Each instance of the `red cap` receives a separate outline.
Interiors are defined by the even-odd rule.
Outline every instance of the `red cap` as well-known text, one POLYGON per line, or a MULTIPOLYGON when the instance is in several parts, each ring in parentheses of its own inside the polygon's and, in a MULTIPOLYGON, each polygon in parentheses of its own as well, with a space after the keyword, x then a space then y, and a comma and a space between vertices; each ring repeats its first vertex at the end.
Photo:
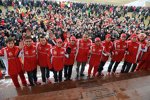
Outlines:
POLYGON ((120 37, 126 37, 126 34, 124 33, 120 35, 122 36, 120 37))
POLYGON ((100 41, 102 40, 98 37, 96 38, 95 39, 95 43, 96 41, 100 41))
POLYGON ((56 43, 61 42, 62 42, 62 39, 57 39, 56 41, 58 42, 56 43))
POLYGON ((108 34, 104 37, 107 38, 111 38, 111 36, 112 35, 108 34))
POLYGON ((136 36, 138 35, 134 33, 134 34, 131 35, 131 38, 139 38, 136 36))
POLYGON ((75 41, 76 41, 76 37, 75 36, 71 36, 70 39, 70 40, 75 41))

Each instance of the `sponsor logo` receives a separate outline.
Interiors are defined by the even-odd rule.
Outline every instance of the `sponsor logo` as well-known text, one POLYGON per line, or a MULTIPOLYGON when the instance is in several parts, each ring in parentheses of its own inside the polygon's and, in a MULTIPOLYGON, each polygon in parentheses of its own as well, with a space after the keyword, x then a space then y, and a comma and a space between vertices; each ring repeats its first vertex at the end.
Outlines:
POLYGON ((39 50, 41 50, 41 47, 39 47, 39 50))
POLYGON ((50 50, 48 49, 47 47, 46 51, 50 50))
POLYGON ((133 47, 136 49, 139 47, 135 46, 133 47))

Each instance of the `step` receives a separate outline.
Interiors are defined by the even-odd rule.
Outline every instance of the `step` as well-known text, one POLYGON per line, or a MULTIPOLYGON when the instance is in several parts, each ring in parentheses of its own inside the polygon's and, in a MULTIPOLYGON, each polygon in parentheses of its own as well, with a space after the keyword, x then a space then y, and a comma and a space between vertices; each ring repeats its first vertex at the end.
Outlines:
MULTIPOLYGON (((26 87, 22 89, 16 90, 16 94, 14 95, 8 96, 10 95, 5 96, 6 99, 6 97, 11 100, 31 100, 29 99, 36 100, 82 100, 97 100, 101 99, 112 100, 135 100, 137 97, 137 100, 148 100, 150 99, 146 99, 150 96, 148 95, 150 92, 150 71, 141 71, 143 72, 130 73, 126 74, 122 74, 115 76, 109 76, 96 78, 86 79, 85 78, 80 80, 74 81, 66 81, 61 83, 49 84, 39 86, 31 87, 26 87)), ((10 93, 11 94, 12 91, 13 94, 15 90, 9 91, 6 89, 7 91, 4 92, 6 93, 5 95, 10 93)), ((3 93, 2 97, 4 95, 3 93)), ((1 90, 0 92, 1 94, 1 90)))

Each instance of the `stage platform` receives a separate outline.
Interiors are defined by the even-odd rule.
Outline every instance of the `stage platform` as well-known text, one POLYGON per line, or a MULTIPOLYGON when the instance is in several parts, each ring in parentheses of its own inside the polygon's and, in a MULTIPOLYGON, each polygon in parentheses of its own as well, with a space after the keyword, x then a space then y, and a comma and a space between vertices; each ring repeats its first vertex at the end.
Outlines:
POLYGON ((0 87, 0 100, 150 100, 150 71, 141 71, 143 72, 139 72, 124 74, 119 74, 115 76, 110 76, 100 77, 96 78, 86 79, 88 77, 85 77, 82 79, 74 81, 67 81, 60 83, 49 84, 31 87, 24 87, 20 89, 16 89, 13 87, 8 87, 6 86, 0 87))

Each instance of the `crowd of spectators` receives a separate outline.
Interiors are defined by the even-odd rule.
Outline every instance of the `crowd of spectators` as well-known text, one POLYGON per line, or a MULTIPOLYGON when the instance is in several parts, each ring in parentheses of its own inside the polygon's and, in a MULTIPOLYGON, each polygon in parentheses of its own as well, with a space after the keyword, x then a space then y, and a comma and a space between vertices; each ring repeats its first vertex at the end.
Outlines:
POLYGON ((95 37, 100 37, 102 41, 103 40, 105 39, 105 35, 110 34, 111 34, 112 41, 113 40, 118 39, 122 33, 126 33, 128 37, 132 34, 134 33, 138 34, 140 33, 144 33, 148 35, 146 36, 150 36, 150 8, 142 7, 135 7, 107 5, 95 3, 86 3, 64 2, 60 2, 50 1, 42 0, 44 1, 24 0, 20 1, 16 0, 7 0, 3 1, 1 0, 0 5, 1 3, 3 7, 4 5, 4 9, 0 8, 0 49, 6 45, 5 40, 10 36, 14 38, 16 43, 14 44, 19 45, 20 40, 21 42, 26 34, 32 37, 34 42, 37 42, 40 35, 43 34, 47 37, 48 41, 55 37, 64 40, 67 38, 68 34, 76 36, 76 38, 81 38, 83 33, 88 33, 93 41, 95 37))

